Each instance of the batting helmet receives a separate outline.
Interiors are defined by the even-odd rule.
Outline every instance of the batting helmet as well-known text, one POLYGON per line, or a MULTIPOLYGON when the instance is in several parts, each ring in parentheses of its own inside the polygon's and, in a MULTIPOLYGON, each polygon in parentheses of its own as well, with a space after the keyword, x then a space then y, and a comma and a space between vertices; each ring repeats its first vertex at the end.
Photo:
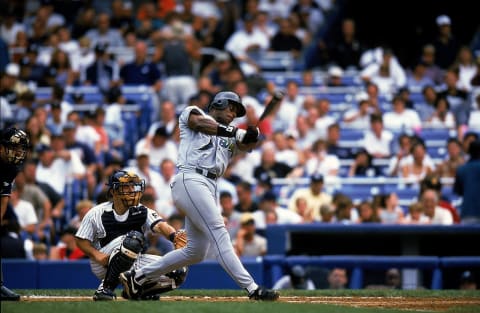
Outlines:
POLYGON ((209 110, 212 108, 219 110, 224 110, 229 104, 233 104, 236 106, 237 112, 237 117, 241 117, 245 115, 246 111, 242 103, 240 98, 236 93, 229 91, 224 91, 216 94, 209 106, 209 110))
POLYGON ((4 154, 2 158, 11 164, 21 164, 25 159, 29 145, 29 139, 26 133, 22 130, 12 127, 5 129, 1 132, 0 143, 4 148, 4 154))

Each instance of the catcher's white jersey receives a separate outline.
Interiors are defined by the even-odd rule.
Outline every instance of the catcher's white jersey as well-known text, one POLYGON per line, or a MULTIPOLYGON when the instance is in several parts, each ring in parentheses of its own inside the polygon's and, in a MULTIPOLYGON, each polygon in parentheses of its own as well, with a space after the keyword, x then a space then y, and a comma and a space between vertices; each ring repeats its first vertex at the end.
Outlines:
POLYGON ((215 173, 217 177, 222 176, 227 166, 230 159, 236 150, 235 138, 223 137, 209 135, 199 132, 193 130, 188 127, 188 119, 192 110, 196 110, 204 116, 214 119, 196 106, 189 106, 183 110, 179 118, 180 139, 179 150, 179 155, 177 165, 180 172, 188 172, 195 171, 196 168, 206 169, 210 172, 215 173))
POLYGON ((132 230, 136 230, 144 233, 150 228, 158 222, 162 220, 155 211, 140 205, 135 208, 130 208, 124 215, 119 215, 114 211, 112 202, 104 202, 93 207, 85 216, 76 234, 78 238, 90 240, 95 248, 99 249, 105 246, 116 238, 125 234, 132 230))

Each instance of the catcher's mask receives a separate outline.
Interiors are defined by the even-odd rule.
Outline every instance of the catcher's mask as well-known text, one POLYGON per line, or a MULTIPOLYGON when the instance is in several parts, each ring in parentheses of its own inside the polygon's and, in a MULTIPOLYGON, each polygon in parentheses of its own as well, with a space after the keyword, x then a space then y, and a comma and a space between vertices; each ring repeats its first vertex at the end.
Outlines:
POLYGON ((136 174, 122 170, 118 170, 112 174, 109 178, 107 185, 109 186, 109 195, 113 198, 121 200, 123 204, 127 207, 137 206, 144 191, 145 187, 145 181, 136 174))
POLYGON ((26 133, 22 130, 12 127, 6 129, 2 131, 0 144, 3 147, 1 157, 2 159, 10 164, 14 164, 16 165, 20 164, 25 160, 29 146, 29 139, 26 133))

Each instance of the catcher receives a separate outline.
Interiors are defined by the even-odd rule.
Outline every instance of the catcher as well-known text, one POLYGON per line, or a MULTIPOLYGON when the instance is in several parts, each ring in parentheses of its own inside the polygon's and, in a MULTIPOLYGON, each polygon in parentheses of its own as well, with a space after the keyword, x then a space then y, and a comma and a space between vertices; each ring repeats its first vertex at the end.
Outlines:
MULTIPOLYGON (((145 187, 145 183, 137 174, 120 170, 113 173, 108 180, 108 193, 111 201, 98 204, 89 211, 84 218, 75 236, 77 245, 90 259, 92 271, 102 282, 94 294, 93 299, 97 301, 116 299, 115 289, 119 283, 119 274, 124 271, 151 263, 157 260, 162 256, 141 253, 147 248, 144 234, 148 227, 152 232, 162 234, 173 242, 176 249, 182 248, 187 242, 186 232, 182 231, 177 231, 159 217, 155 211, 144 206, 139 203, 145 187)), ((164 275, 156 277, 148 282, 147 288, 142 289, 142 293, 139 299, 148 300, 158 299, 160 294, 178 288, 185 280, 188 268, 184 267, 164 275)), ((123 298, 128 298, 127 293, 122 293, 123 298)))

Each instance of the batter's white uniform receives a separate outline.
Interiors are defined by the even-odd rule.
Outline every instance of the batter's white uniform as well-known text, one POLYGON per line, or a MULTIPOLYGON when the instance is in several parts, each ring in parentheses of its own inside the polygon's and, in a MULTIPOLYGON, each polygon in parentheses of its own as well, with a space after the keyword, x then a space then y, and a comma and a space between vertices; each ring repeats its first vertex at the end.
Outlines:
MULTIPOLYGON (((144 233, 154 225, 160 221, 162 221, 154 210, 148 209, 144 212, 136 212, 132 213, 130 209, 122 215, 118 215, 113 209, 113 202, 104 202, 93 207, 85 216, 76 234, 78 238, 89 240, 96 249, 103 253, 110 255, 117 249, 119 249, 127 232, 131 230, 137 230, 144 233)), ((133 263, 132 269, 136 269, 140 267, 156 261, 162 258, 161 256, 139 253, 137 260, 133 263)), ((106 267, 90 259, 91 269, 95 276, 101 280, 105 277, 107 271, 106 267)), ((157 277, 153 277, 150 281, 155 281, 159 283, 159 287, 164 287, 172 286, 172 290, 176 288, 174 280, 168 277, 162 275, 157 277)))
POLYGON ((216 177, 222 176, 230 159, 236 151, 237 146, 234 138, 209 135, 192 130, 188 126, 188 120, 192 110, 196 110, 203 115, 214 119, 195 106, 189 106, 183 110, 179 118, 180 140, 178 161, 177 166, 179 170, 171 185, 173 198, 176 207, 186 214, 185 226, 188 236, 188 245, 184 248, 169 252, 164 257, 137 270, 135 276, 140 277, 144 275, 148 278, 167 273, 176 269, 202 261, 210 249, 214 251, 216 258, 224 269, 240 287, 252 291, 258 287, 235 253, 222 217, 216 201, 217 189, 216 177))

